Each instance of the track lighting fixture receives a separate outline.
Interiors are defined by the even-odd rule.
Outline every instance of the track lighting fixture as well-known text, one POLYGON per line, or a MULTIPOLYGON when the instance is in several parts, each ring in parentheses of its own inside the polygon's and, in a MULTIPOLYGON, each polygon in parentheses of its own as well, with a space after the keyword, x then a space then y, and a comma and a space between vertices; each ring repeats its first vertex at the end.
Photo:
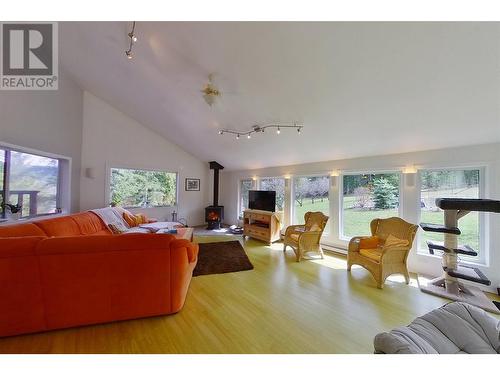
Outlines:
POLYGON ((137 42, 137 37, 135 33, 135 28, 136 24, 135 20, 132 25, 132 30, 127 34, 129 38, 129 49, 125 51, 125 53, 128 59, 131 60, 133 57, 132 50, 135 42, 137 42))
POLYGON ((242 136, 246 135, 248 139, 251 139, 251 135, 254 133, 264 133, 266 128, 276 128, 276 133, 279 134, 281 133, 281 128, 292 128, 296 129, 298 134, 300 134, 302 130, 303 126, 297 123, 286 123, 282 124, 270 123, 272 124, 260 125, 254 125, 251 130, 242 132, 228 129, 223 129, 218 131, 218 135, 222 135, 226 133, 236 135, 236 139, 238 139, 242 136))

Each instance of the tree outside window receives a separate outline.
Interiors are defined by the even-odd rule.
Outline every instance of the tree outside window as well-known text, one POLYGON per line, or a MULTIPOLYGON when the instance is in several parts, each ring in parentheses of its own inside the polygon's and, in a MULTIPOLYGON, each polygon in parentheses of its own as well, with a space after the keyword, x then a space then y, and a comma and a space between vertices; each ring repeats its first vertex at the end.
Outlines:
POLYGON ((370 222, 376 218, 385 218, 394 216, 398 216, 399 198, 399 189, 400 177, 398 173, 385 173, 381 174, 356 174, 343 176, 343 210, 342 231, 343 237, 350 238, 354 236, 370 235, 370 222))
POLYGON ((177 191, 177 174, 170 172, 112 168, 111 173, 110 196, 110 204, 126 207, 144 207, 167 206, 172 206, 176 205, 177 191))

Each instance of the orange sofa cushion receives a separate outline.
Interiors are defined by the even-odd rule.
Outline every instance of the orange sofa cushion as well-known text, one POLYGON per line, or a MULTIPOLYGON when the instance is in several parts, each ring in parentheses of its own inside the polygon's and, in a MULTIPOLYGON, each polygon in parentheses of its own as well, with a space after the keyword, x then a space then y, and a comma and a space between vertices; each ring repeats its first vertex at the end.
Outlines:
POLYGON ((104 223, 95 213, 91 212, 85 212, 69 216, 77 223, 79 228, 82 235, 90 235, 99 233, 104 234, 104 233, 111 234, 107 227, 106 227, 104 223))
POLYGON ((0 238, 5 237, 43 236, 55 237, 64 236, 69 236, 92 235, 96 234, 103 235, 110 235, 111 233, 102 220, 97 215, 92 212, 84 212, 76 214, 60 217, 45 219, 28 223, 0 226, 0 238))
POLYGON ((63 236, 77 236, 81 235, 80 229, 76 221, 70 216, 64 216, 60 217, 37 221, 33 223, 44 231, 46 235, 50 237, 63 236))
POLYGON ((33 223, 24 223, 22 224, 16 224, 10 225, 0 226, 0 237, 13 237, 34 236, 47 236, 43 230, 33 223))

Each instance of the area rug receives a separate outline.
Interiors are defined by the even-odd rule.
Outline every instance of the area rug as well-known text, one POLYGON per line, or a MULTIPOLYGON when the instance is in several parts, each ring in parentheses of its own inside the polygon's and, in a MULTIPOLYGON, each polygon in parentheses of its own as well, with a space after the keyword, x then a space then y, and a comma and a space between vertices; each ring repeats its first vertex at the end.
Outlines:
POLYGON ((199 247, 198 262, 193 272, 193 276, 207 275, 212 274, 217 274, 250 270, 254 268, 239 241, 228 241, 224 242, 199 243, 199 247))

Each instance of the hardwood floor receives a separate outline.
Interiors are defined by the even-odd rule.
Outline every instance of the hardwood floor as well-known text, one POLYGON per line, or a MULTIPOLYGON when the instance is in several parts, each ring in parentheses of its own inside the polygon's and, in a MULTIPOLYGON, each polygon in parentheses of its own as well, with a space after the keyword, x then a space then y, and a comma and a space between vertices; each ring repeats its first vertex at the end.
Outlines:
MULTIPOLYGON (((416 317, 442 305, 446 300, 420 292, 413 278, 410 286, 405 285, 402 276, 391 277, 383 290, 376 289, 374 281, 365 269, 354 267, 351 274, 346 272, 345 257, 328 255, 324 260, 296 262, 292 250, 283 255, 281 242, 268 246, 255 240, 247 240, 244 245, 255 270, 228 274, 193 277, 185 306, 182 311, 174 315, 76 328, 0 339, 0 353, 371 353, 373 349, 373 337, 378 333, 408 323, 416 317)), ((231 237, 196 237, 201 242, 212 242, 218 240, 235 240, 231 237)))

